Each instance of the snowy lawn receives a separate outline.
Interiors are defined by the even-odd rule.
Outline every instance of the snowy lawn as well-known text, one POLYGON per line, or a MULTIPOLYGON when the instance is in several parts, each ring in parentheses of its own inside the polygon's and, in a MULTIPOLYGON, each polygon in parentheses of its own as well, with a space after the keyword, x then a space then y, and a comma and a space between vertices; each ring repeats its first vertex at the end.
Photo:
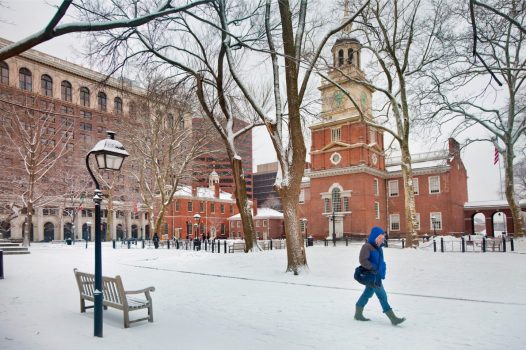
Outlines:
MULTIPOLYGON (((109 243, 103 244, 103 275, 121 275, 126 290, 133 290, 153 285, 157 290, 153 293, 154 323, 139 322, 124 330, 122 312, 111 308, 104 312, 104 338, 93 337, 93 308, 80 314, 79 295, 72 269, 93 273, 94 244, 85 249, 83 243, 70 246, 51 244, 32 244, 30 256, 4 256, 4 280, 0 280, 0 349, 246 349, 466 349, 526 349, 526 242, 518 241, 516 253, 433 253, 432 249, 384 249, 388 270, 385 285, 391 305, 398 315, 407 317, 407 322, 394 328, 382 313, 378 300, 373 296, 364 313, 372 322, 358 322, 353 319, 354 305, 362 290, 352 277, 357 262, 360 245, 329 247, 317 246, 308 248, 309 273, 296 276, 284 273, 286 262, 286 250, 276 250, 246 255, 242 253, 226 254, 159 249, 112 249, 109 243)), ((146 312, 131 312, 132 319, 146 312)))

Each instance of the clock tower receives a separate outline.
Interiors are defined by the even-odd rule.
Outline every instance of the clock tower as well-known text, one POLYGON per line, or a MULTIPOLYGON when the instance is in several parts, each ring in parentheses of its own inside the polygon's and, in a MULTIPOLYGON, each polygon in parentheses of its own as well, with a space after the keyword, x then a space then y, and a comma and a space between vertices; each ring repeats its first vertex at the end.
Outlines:
MULTIPOLYGON (((385 200, 380 200, 385 192, 385 168, 383 138, 383 132, 366 124, 365 120, 373 120, 372 109, 372 97, 374 90, 368 86, 365 75, 361 68, 361 43, 355 38, 351 37, 351 27, 347 26, 336 40, 331 50, 333 62, 328 72, 329 81, 325 79, 319 88, 322 102, 321 121, 310 126, 312 138, 310 154, 311 158, 311 168, 307 175, 310 179, 311 193, 311 219, 309 225, 311 231, 326 232, 329 238, 342 238, 347 235, 368 233, 371 227, 375 225, 385 227, 385 200), (347 95, 352 97, 353 102, 347 95)), ((344 18, 348 18, 346 12, 344 18)))

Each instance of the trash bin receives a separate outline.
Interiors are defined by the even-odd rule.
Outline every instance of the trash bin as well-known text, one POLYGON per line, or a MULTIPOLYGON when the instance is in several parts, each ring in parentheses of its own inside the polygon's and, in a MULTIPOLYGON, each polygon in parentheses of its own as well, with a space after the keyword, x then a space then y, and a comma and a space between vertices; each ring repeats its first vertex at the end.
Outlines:
POLYGON ((313 237, 311 236, 310 235, 307 239, 307 246, 313 246, 313 237))
POLYGON ((72 245, 72 240, 69 236, 67 239, 66 237, 66 241, 67 245, 72 245))

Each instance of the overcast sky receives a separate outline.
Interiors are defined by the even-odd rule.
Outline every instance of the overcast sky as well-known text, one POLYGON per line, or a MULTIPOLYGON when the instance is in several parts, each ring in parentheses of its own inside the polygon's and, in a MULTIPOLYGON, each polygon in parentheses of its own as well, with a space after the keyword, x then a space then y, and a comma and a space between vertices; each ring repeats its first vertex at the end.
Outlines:
MULTIPOLYGON (((57 4, 61 1, 53 0, 0 0, 7 8, 0 8, 0 36, 11 41, 16 41, 45 27, 55 10, 48 4, 57 4)), ((470 201, 478 201, 499 199, 498 189, 500 185, 499 167, 493 164, 494 149, 490 143, 479 143, 471 145, 461 155, 468 172, 468 192, 470 201)), ((78 52, 80 48, 76 34, 56 38, 35 48, 40 51, 79 64, 83 64, 82 57, 78 52)), ((254 130, 253 137, 253 145, 254 153, 253 158, 254 170, 258 164, 274 161, 276 159, 273 152, 265 152, 272 146, 264 129, 254 130)), ((430 145, 424 140, 419 143, 415 142, 412 146, 412 152, 422 152, 441 149, 442 145, 430 145)), ((64 21, 72 21, 69 17, 64 21)), ((504 179, 504 175, 502 170, 502 182, 504 179)), ((471 135, 473 139, 475 135, 471 135)))

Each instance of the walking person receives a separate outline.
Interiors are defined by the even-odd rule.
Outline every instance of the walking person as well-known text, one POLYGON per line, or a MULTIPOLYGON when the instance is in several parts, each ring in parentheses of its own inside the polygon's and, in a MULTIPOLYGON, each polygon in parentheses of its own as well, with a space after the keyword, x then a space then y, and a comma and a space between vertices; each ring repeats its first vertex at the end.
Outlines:
POLYGON ((159 245, 159 237, 157 233, 155 233, 153 237, 153 241, 155 249, 158 249, 159 245))
POLYGON ((381 280, 385 279, 386 269, 386 265, 384 259, 382 247, 385 237, 385 233, 383 229, 375 226, 372 229, 367 241, 362 247, 360 252, 359 261, 362 267, 379 275, 379 278, 374 286, 367 286, 362 294, 356 303, 355 320, 362 321, 367 321, 371 320, 363 316, 363 312, 364 308, 374 293, 379 300, 382 307, 383 311, 390 320, 393 325, 397 325, 405 321, 405 318, 400 318, 396 316, 388 302, 386 293, 381 280))

